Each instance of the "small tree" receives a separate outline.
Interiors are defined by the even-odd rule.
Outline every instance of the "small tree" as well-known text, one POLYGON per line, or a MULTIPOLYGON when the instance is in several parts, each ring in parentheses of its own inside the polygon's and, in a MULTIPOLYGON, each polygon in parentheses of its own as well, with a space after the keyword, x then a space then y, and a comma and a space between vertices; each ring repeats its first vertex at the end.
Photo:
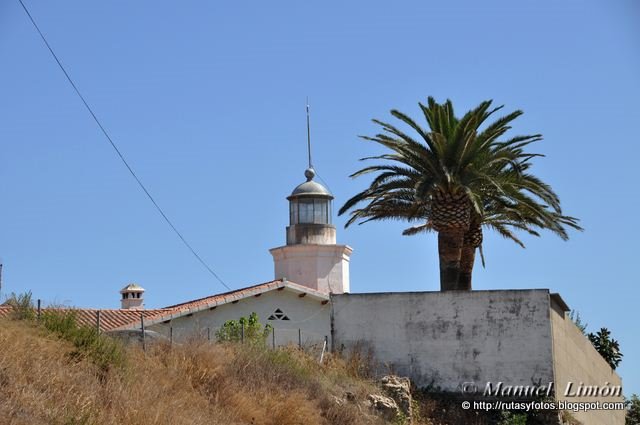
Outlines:
POLYGON ((238 320, 232 320, 226 321, 216 333, 216 339, 220 342, 232 341, 233 342, 240 342, 243 338, 245 342, 254 343, 264 343, 266 338, 272 330, 272 326, 268 324, 264 326, 259 322, 258 316, 254 311, 247 317, 242 317, 238 320))
POLYGON ((615 370, 622 360, 623 355, 620 350, 618 341, 610 337, 610 331, 606 328, 601 328, 596 334, 592 333, 587 334, 589 339, 595 348, 608 363, 615 370))
POLYGON ((625 425, 640 425, 640 399, 637 394, 633 394, 629 400, 626 400, 627 405, 627 409, 626 420, 625 425))

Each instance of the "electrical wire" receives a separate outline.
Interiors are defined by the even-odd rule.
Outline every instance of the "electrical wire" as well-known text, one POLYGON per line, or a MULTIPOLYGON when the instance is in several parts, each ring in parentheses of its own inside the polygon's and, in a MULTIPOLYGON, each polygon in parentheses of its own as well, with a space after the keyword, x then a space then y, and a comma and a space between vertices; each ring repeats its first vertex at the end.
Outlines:
POLYGON ((212 275, 227 289, 232 290, 207 263, 201 257, 183 236, 162 209, 148 190, 134 171, 106 130, 76 85, 52 48, 24 3, 23 0, 18 0, 33 25, 39 34, 44 43, 78 96, 122 162, 140 187, 162 217, 183 243, 194 256, 208 271, 212 275))

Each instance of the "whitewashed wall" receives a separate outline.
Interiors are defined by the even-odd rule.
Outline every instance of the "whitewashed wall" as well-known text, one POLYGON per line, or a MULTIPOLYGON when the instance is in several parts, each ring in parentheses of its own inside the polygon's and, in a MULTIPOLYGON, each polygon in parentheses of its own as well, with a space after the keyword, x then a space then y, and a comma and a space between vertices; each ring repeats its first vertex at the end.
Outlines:
POLYGON ((270 250, 274 260, 275 279, 284 278, 323 293, 342 293, 350 291, 349 262, 352 248, 345 245, 308 245, 301 244, 297 245, 288 245, 270 250))
MULTIPOLYGON (((298 329, 301 330, 303 344, 321 343, 325 336, 330 337, 330 306, 311 296, 301 297, 296 293, 285 288, 281 290, 276 289, 262 294, 258 297, 252 296, 241 300, 236 303, 230 303, 219 306, 212 310, 207 309, 190 315, 173 319, 170 323, 161 323, 149 326, 148 329, 158 332, 168 337, 170 327, 172 327, 174 340, 180 341, 197 334, 206 336, 208 329, 213 340, 215 333, 227 320, 237 320, 241 317, 247 317, 253 312, 257 313, 262 324, 270 323, 275 329, 276 345, 285 345, 289 343, 298 344, 298 329), (267 320, 278 307, 291 319, 287 321, 281 320, 273 321, 267 320)), ((271 343, 271 336, 267 342, 271 343)))
MULTIPOLYGON (((622 396, 595 397, 591 396, 574 397, 578 392, 579 385, 615 388, 622 385, 621 379, 616 373, 595 349, 591 343, 564 312, 552 303, 551 318, 553 337, 553 349, 555 369, 555 380, 558 391, 557 398, 571 402, 622 402, 622 396), (573 382, 572 388, 566 393, 568 382, 573 382)), ((623 425, 625 421, 625 413, 621 410, 591 410, 587 412, 572 412, 573 416, 585 424, 594 425, 623 425)))
POLYGON ((335 336, 335 348, 351 348, 359 344, 371 348, 376 359, 399 374, 411 377, 418 386, 445 391, 460 391, 464 382, 475 382, 481 388, 488 382, 503 382, 510 385, 528 385, 553 381, 551 328, 549 317, 549 294, 547 290, 507 290, 503 291, 385 293, 332 295, 335 336))

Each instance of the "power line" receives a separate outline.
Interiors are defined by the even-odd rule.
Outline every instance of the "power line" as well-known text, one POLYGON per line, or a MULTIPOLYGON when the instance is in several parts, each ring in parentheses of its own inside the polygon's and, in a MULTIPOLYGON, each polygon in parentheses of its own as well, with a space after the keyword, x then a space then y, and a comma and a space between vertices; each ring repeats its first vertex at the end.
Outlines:
POLYGON ((232 290, 205 261, 201 257, 187 241, 167 216, 159 205, 136 174, 97 117, 71 78, 47 40, 22 0, 18 0, 33 25, 39 34, 48 49, 67 79, 82 102, 124 165, 159 213, 188 249, 195 257, 227 290, 232 290))

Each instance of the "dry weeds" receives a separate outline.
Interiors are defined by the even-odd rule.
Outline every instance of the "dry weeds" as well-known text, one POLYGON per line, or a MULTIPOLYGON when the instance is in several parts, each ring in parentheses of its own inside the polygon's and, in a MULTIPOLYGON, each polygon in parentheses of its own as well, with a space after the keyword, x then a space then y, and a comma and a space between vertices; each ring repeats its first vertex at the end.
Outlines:
POLYGON ((74 346, 30 322, 2 320, 0 324, 0 424, 23 425, 91 425, 95 424, 158 425, 204 424, 221 425, 247 424, 262 425, 344 425, 377 424, 383 422, 355 403, 336 404, 334 396, 341 397, 348 390, 364 401, 366 394, 377 391, 372 381, 355 377, 348 370, 354 367, 339 359, 329 357, 325 365, 319 365, 316 359, 293 348, 277 350, 233 344, 225 345, 195 341, 183 346, 153 345, 144 353, 136 347, 126 348, 124 365, 111 368, 106 372, 89 359, 76 356, 74 346))

